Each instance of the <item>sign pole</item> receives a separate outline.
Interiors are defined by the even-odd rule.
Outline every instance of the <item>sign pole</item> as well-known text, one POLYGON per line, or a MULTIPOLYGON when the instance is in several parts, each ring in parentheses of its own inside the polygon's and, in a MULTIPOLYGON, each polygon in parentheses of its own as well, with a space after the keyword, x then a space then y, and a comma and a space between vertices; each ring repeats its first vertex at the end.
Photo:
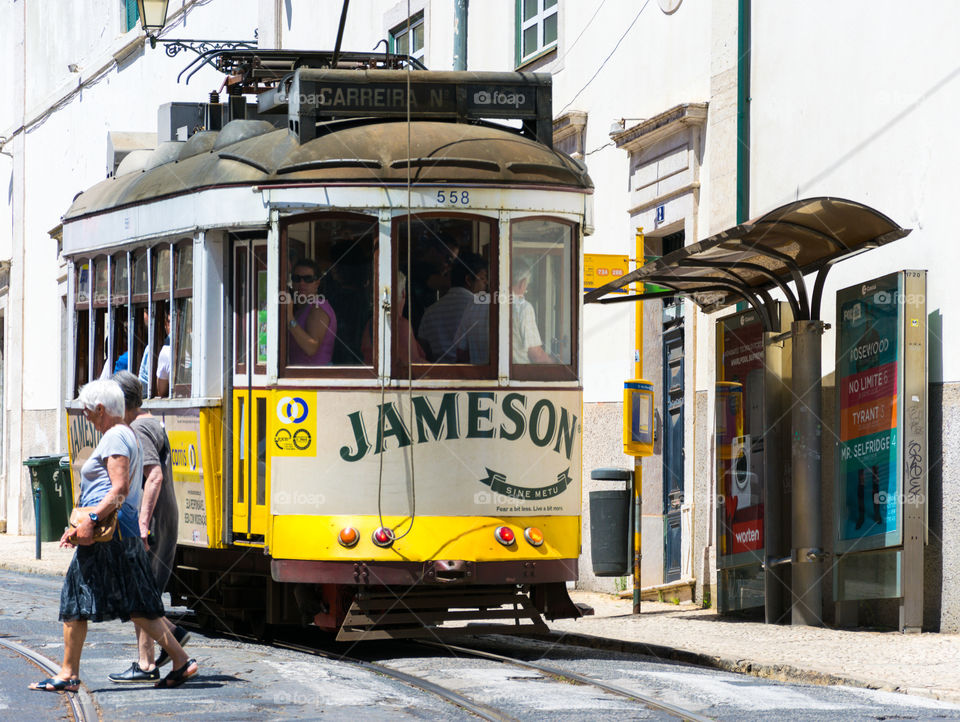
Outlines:
MULTIPOLYGON (((641 564, 642 554, 641 539, 642 517, 642 457, 635 457, 635 465, 633 483, 633 503, 634 531, 633 554, 633 614, 641 614, 641 564)), ((634 378, 643 379, 643 354, 644 348, 643 319, 644 305, 642 301, 635 304, 635 365, 634 378)), ((644 264, 645 239, 642 227, 637 227, 636 232, 636 263, 638 268, 644 264)), ((638 292, 642 293, 642 282, 638 282, 638 292)))

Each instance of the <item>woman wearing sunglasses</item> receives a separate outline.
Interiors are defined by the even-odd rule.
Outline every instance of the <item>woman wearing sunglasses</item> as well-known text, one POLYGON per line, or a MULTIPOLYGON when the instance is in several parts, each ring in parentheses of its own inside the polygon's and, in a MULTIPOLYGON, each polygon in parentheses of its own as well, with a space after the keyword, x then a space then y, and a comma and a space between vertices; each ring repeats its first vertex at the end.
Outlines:
POLYGON ((337 323, 334 311, 323 295, 319 293, 320 271, 318 264, 310 259, 302 258, 295 263, 291 275, 292 286, 285 308, 288 331, 287 346, 287 366, 312 366, 327 365, 331 363, 337 331, 337 323))

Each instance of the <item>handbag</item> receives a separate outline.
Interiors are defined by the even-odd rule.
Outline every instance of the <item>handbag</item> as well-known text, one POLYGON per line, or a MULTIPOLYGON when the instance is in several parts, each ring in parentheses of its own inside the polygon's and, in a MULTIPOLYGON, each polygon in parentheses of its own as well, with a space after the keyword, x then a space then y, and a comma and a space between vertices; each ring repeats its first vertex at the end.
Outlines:
MULTIPOLYGON (((118 521, 117 509, 114 510, 100 517, 98 522, 95 524, 93 542, 106 542, 112 539, 116 530, 118 521)), ((76 529, 83 520, 98 507, 92 506, 88 507, 75 507, 71 512, 69 520, 69 525, 74 531, 68 539, 69 542, 76 545, 77 541, 76 529)))

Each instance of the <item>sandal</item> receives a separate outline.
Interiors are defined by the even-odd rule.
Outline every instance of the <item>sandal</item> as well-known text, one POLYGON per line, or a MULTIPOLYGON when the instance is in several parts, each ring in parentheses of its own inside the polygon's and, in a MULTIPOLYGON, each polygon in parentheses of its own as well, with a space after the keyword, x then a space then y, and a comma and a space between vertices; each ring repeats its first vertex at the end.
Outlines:
POLYGON ((58 692, 77 692, 82 681, 76 678, 65 680, 54 677, 48 678, 30 685, 29 689, 35 691, 58 692))
POLYGON ((189 659, 181 668, 172 670, 168 675, 154 685, 157 688, 176 688, 198 673, 199 668, 195 659, 189 659), (191 667, 194 671, 190 672, 191 667))

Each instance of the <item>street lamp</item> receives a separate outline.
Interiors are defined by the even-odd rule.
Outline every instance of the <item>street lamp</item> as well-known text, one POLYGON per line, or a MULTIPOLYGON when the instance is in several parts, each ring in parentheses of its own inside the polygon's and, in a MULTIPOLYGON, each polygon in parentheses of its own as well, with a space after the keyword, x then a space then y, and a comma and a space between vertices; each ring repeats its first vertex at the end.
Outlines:
POLYGON ((165 25, 168 5, 168 0, 137 0, 137 4, 142 28, 150 39, 151 48, 156 48, 156 37, 165 25))

